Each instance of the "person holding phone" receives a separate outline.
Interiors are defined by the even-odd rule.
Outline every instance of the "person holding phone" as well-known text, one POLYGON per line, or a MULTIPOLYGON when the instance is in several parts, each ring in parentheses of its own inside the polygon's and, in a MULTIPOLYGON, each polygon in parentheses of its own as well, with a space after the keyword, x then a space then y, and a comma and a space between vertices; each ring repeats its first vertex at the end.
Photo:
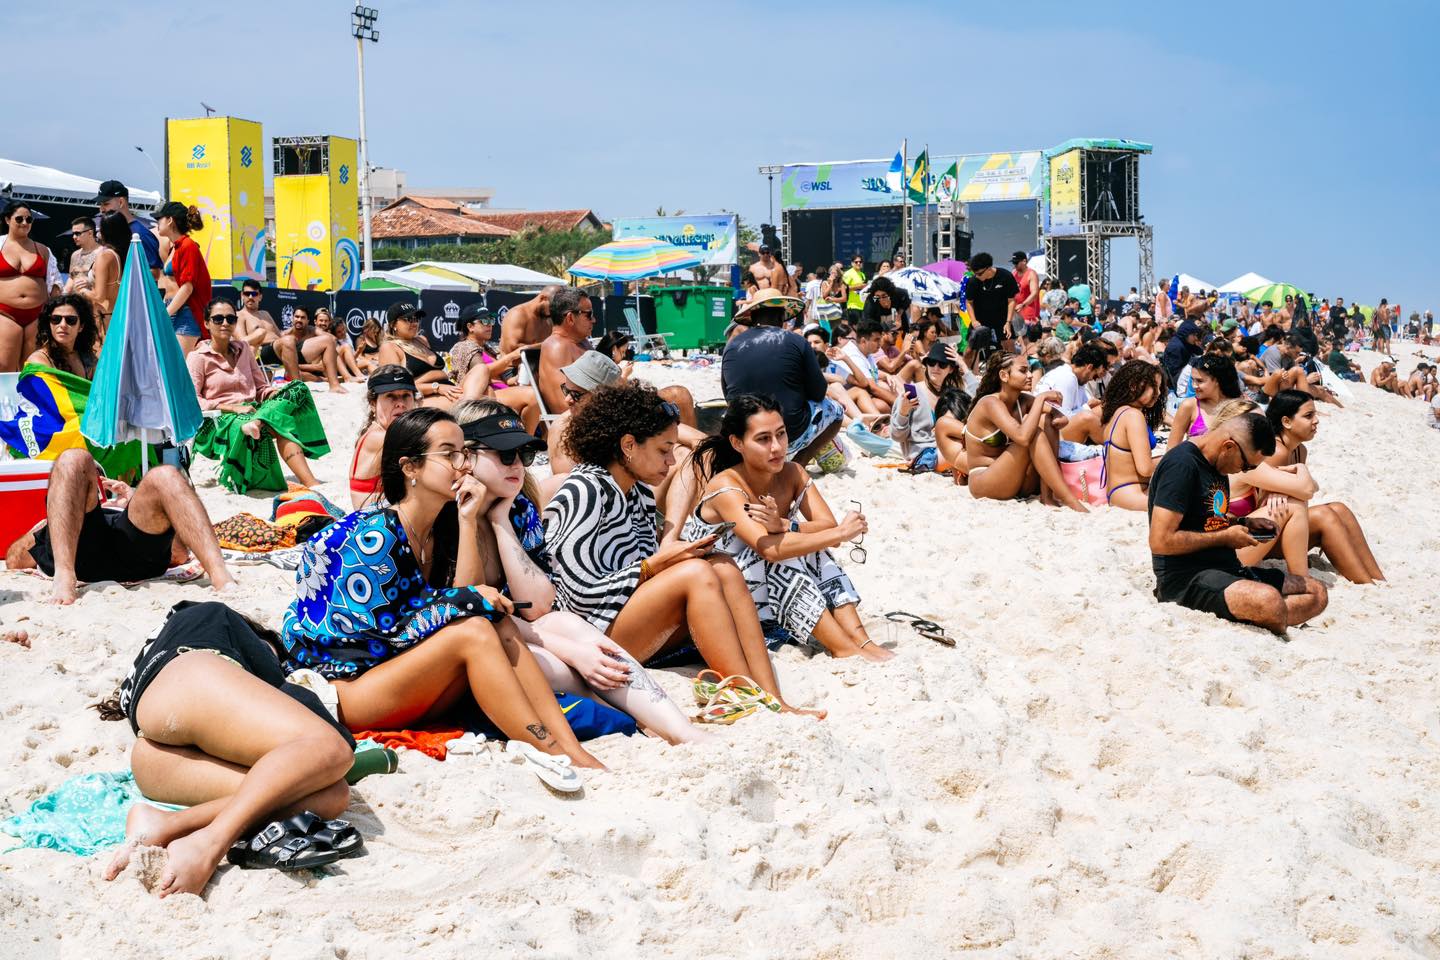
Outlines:
POLYGON ((716 536, 691 541, 658 538, 654 486, 664 481, 675 461, 680 410, 645 383, 634 381, 600 387, 573 409, 563 443, 577 464, 544 509, 545 537, 559 607, 585 618, 642 663, 692 642, 707 666, 726 678, 741 676, 751 679, 782 710, 824 717, 824 710, 800 710, 784 702, 753 599, 743 576, 729 556, 715 553, 716 536))
POLYGON ((1245 566, 1236 552, 1261 545, 1261 536, 1274 537, 1276 524, 1270 520, 1242 520, 1231 513, 1227 476, 1251 470, 1276 450, 1275 434, 1265 417, 1250 411, 1213 426, 1204 434, 1173 447, 1156 467, 1148 489, 1149 540, 1158 601, 1175 603, 1228 620, 1261 626, 1283 636, 1289 626, 1301 624, 1320 614, 1329 603, 1325 585, 1314 578, 1264 567, 1245 566))
POLYGON ((782 411, 774 399, 750 393, 732 398, 716 435, 699 445, 692 460, 696 474, 707 485, 694 511, 685 519, 681 542, 715 538, 715 550, 731 557, 742 573, 761 620, 778 622, 798 643, 813 638, 834 657, 858 656, 879 663, 893 658, 895 653, 874 643, 859 619, 859 594, 830 551, 862 537, 869 527, 862 513, 851 511, 838 521, 805 470, 786 459, 788 437, 782 411))

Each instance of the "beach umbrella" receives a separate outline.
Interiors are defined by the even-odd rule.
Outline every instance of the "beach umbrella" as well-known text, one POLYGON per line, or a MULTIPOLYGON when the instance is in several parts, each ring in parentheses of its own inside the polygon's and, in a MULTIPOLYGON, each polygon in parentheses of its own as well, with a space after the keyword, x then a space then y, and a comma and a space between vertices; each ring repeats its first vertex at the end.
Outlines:
POLYGON ((1278 307, 1283 304, 1284 299, 1287 295, 1309 304, 1309 298, 1300 288, 1284 283, 1270 283, 1244 291, 1245 298, 1256 303, 1262 303, 1268 300, 1278 307))
MULTIPOLYGON (((924 307, 938 306, 942 303, 959 301, 961 294, 961 283, 934 273, 925 268, 915 267, 906 267, 891 271, 882 276, 910 295, 912 302, 924 307)), ((869 284, 861 293, 868 293, 869 284)))
POLYGON ((650 237, 627 237, 604 244, 588 252, 572 265, 567 272, 580 277, 617 282, 628 282, 700 265, 704 262, 702 258, 680 247, 650 237))
POLYGON ((947 259, 926 265, 922 269, 941 276, 958 283, 963 280, 967 272, 967 266, 965 262, 951 259, 947 259))
MULTIPOLYGON (((112 317, 81 422, 81 433, 96 446, 109 447, 132 440, 141 440, 143 452, 153 443, 183 444, 196 434, 203 419, 196 393, 171 321, 147 265, 138 237, 133 238, 128 252, 112 317)), ((142 470, 149 466, 142 452, 142 470)))

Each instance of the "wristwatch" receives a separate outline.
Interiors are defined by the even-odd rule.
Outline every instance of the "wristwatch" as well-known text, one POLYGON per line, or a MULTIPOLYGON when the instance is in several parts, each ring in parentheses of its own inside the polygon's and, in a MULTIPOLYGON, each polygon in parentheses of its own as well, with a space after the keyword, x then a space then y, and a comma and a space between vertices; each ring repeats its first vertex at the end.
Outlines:
POLYGON ((800 523, 792 518, 789 522, 789 532, 796 533, 800 532, 800 523))

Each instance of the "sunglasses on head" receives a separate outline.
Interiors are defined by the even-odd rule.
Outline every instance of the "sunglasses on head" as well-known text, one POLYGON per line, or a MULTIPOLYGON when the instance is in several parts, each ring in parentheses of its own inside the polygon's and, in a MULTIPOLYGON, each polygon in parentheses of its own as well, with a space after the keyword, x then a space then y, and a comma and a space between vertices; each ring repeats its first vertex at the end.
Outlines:
POLYGON ((487 447, 473 447, 468 449, 475 454, 483 450, 493 454, 497 457, 502 465, 509 466, 513 465, 518 457, 522 465, 528 468, 532 465, 538 451, 533 447, 503 451, 494 450, 487 447))
POLYGON ((80 322, 79 315, 69 314, 64 315, 56 314, 50 318, 52 324, 63 324, 67 326, 78 326, 80 322))

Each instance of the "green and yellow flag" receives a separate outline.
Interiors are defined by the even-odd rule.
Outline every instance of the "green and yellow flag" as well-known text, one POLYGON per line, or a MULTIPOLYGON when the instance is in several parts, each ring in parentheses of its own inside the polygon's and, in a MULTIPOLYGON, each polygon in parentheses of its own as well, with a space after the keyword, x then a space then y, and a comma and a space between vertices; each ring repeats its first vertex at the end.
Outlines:
POLYGON ((922 203, 927 202, 930 183, 928 156, 928 150, 920 153, 916 160, 907 183, 907 191, 909 199, 913 202, 922 203))

